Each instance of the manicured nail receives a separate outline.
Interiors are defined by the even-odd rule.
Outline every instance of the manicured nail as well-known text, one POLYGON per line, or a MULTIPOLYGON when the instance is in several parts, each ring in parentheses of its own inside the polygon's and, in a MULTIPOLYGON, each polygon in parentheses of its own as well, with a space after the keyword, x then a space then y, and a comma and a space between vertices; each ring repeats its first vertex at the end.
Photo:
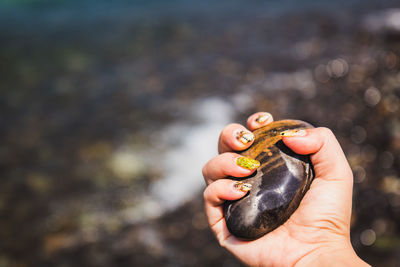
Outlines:
POLYGON ((254 140, 254 134, 250 132, 246 131, 241 131, 237 133, 236 136, 237 139, 244 144, 246 144, 254 140))
POLYGON ((238 181, 234 183, 234 188, 238 190, 243 192, 247 192, 251 190, 252 189, 252 185, 249 183, 244 183, 240 181, 238 181))
POLYGON ((271 117, 273 116, 269 113, 264 113, 260 115, 259 115, 257 119, 256 118, 256 122, 260 123, 264 123, 266 121, 271 117))
POLYGON ((260 162, 256 160, 250 158, 244 157, 238 157, 236 161, 236 163, 237 165, 247 169, 252 170, 258 168, 260 166, 260 162))
POLYGON ((294 129, 290 130, 287 130, 280 133, 281 136, 288 137, 294 137, 305 136, 307 134, 306 130, 302 129, 294 129))

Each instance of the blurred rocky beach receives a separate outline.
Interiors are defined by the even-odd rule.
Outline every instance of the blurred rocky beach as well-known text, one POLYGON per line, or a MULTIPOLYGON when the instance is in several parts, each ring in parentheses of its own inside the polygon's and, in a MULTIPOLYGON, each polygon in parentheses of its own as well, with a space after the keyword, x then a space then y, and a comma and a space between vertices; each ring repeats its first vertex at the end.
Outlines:
POLYGON ((194 1, 188 0, 160 1, 86 1, 4 0, 0 2, 0 169, 0 266, 243 266, 232 256, 220 247, 208 228, 203 209, 202 191, 205 187, 201 173, 203 164, 218 152, 216 146, 219 133, 229 122, 245 123, 247 117, 255 111, 269 111, 277 119, 292 118, 331 128, 339 139, 353 170, 355 178, 351 240, 359 256, 374 266, 400 266, 400 3, 394 0, 310 1, 194 1))

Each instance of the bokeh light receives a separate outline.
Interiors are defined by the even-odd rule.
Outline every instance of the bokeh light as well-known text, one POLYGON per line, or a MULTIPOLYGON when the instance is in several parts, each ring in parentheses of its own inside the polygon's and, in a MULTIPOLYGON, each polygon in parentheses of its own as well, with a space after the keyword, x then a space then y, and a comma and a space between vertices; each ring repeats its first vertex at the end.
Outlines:
POLYGON ((180 0, 176 1, 34 0, 7 0, 0 2, 0 139, 0 164, 2 171, 0 184, 0 266, 243 266, 240 262, 221 247, 211 233, 203 209, 202 192, 205 186, 201 173, 202 165, 218 152, 216 146, 220 130, 230 122, 245 123, 247 116, 256 111, 269 111, 277 119, 295 118, 332 129, 343 148, 354 174, 354 189, 351 240, 358 255, 374 266, 397 266, 400 261, 400 53, 400 4, 398 0, 244 1, 239 0, 209 1, 180 0))

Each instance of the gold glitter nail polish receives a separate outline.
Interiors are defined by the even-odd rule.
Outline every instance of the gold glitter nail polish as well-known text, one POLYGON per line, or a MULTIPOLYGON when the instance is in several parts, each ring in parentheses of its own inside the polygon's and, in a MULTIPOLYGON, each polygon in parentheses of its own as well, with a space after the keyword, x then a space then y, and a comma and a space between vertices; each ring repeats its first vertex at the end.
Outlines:
POLYGON ((263 123, 268 120, 271 116, 271 114, 267 113, 263 113, 265 114, 261 114, 256 120, 256 122, 261 123, 263 123))
POLYGON ((246 144, 254 140, 254 134, 250 132, 246 131, 241 131, 237 133, 236 138, 241 142, 244 144, 246 144))
POLYGON ((280 133, 281 136, 286 137, 294 137, 305 136, 307 134, 306 130, 302 129, 294 129, 290 130, 287 130, 280 133))
POLYGON ((236 159, 236 163, 237 165, 247 169, 252 170, 258 168, 260 166, 260 162, 256 160, 250 158, 244 157, 239 157, 236 159))
POLYGON ((234 188, 243 192, 247 192, 251 190, 252 189, 252 185, 249 183, 244 183, 240 181, 237 181, 236 183, 235 181, 234 188))

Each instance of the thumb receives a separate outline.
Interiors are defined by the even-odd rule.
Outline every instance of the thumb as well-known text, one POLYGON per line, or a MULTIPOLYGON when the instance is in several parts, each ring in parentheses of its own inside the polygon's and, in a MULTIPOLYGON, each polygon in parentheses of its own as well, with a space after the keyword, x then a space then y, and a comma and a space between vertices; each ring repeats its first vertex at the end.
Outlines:
POLYGON ((307 129, 298 136, 296 136, 296 133, 290 137, 283 135, 283 142, 296 153, 304 155, 310 154, 311 161, 312 161, 317 178, 320 178, 326 180, 339 180, 346 183, 353 183, 352 172, 350 167, 338 141, 330 129, 322 127, 319 128, 307 129))
POLYGON ((321 212, 314 214, 314 219, 318 218, 322 222, 334 222, 330 225, 342 229, 342 232, 349 234, 349 227, 351 212, 353 177, 351 169, 343 152, 337 140, 332 131, 326 128, 316 128, 314 129, 306 129, 299 136, 285 137, 285 133, 283 133, 283 141, 290 149, 299 154, 309 154, 315 171, 315 179, 306 195, 308 200, 314 200, 307 202, 314 211, 322 208, 321 212))

